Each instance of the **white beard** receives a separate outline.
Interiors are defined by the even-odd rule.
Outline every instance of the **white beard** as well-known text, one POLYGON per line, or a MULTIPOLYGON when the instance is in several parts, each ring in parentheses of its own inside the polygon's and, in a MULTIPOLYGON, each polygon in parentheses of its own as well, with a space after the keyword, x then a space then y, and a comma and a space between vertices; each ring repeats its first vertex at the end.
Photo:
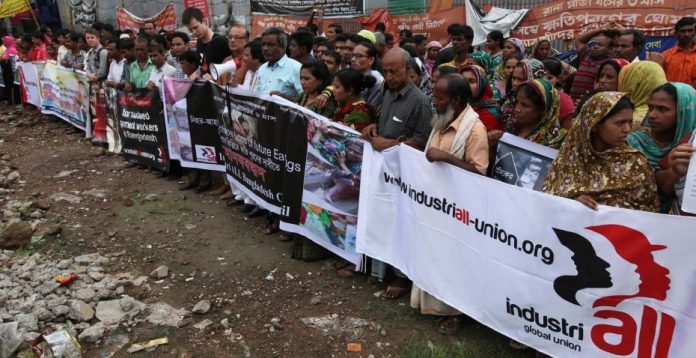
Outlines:
POLYGON ((455 118, 455 110, 449 105, 445 113, 438 113, 434 114, 431 120, 431 124, 434 129, 439 131, 446 128, 455 118))

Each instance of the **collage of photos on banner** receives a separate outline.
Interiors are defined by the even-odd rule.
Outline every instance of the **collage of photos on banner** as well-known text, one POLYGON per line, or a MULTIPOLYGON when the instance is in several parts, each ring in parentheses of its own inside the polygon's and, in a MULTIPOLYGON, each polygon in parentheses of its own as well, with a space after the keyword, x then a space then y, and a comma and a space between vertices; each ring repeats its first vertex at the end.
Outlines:
POLYGON ((165 80, 163 84, 165 109, 168 135, 171 157, 173 159, 179 159, 187 161, 193 161, 193 156, 187 109, 186 96, 191 85, 191 81, 181 81, 165 80), (180 154, 178 158, 173 155, 180 154))
POLYGON ((303 201, 300 222, 307 230, 344 251, 355 253, 355 244, 358 204, 363 147, 363 142, 358 133, 331 122, 314 117, 308 122, 307 137, 309 142, 305 172, 303 201))

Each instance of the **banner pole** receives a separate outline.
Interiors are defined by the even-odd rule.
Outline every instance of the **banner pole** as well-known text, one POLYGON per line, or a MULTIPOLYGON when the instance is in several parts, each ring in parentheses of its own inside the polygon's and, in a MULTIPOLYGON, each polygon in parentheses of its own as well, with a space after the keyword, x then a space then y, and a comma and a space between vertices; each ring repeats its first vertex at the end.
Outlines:
MULTIPOLYGON (((37 18, 36 17, 31 5, 32 4, 28 1, 30 0, 25 0, 34 21, 37 27, 37 31, 41 30, 40 29, 40 25, 37 18)), ((38 7, 38 4, 37 5, 38 7)))

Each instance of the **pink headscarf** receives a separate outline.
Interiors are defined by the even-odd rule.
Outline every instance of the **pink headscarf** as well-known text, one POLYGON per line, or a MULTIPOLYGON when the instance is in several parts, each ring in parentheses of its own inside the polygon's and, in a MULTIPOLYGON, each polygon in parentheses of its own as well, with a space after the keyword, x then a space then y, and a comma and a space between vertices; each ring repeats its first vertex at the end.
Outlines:
POLYGON ((6 60, 10 58, 10 56, 15 56, 19 53, 15 45, 15 41, 14 37, 10 36, 6 36, 4 37, 3 38, 3 42, 6 49, 2 57, 3 60, 6 60))

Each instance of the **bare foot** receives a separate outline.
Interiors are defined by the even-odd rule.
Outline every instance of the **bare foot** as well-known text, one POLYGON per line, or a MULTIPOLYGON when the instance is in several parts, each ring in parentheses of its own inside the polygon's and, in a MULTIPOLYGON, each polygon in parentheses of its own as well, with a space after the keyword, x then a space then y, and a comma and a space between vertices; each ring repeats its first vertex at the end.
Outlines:
POLYGON ((411 281, 407 278, 403 277, 397 277, 387 288, 387 289, 383 291, 380 297, 386 299, 397 299, 401 297, 408 292, 410 292, 410 285, 411 281))

